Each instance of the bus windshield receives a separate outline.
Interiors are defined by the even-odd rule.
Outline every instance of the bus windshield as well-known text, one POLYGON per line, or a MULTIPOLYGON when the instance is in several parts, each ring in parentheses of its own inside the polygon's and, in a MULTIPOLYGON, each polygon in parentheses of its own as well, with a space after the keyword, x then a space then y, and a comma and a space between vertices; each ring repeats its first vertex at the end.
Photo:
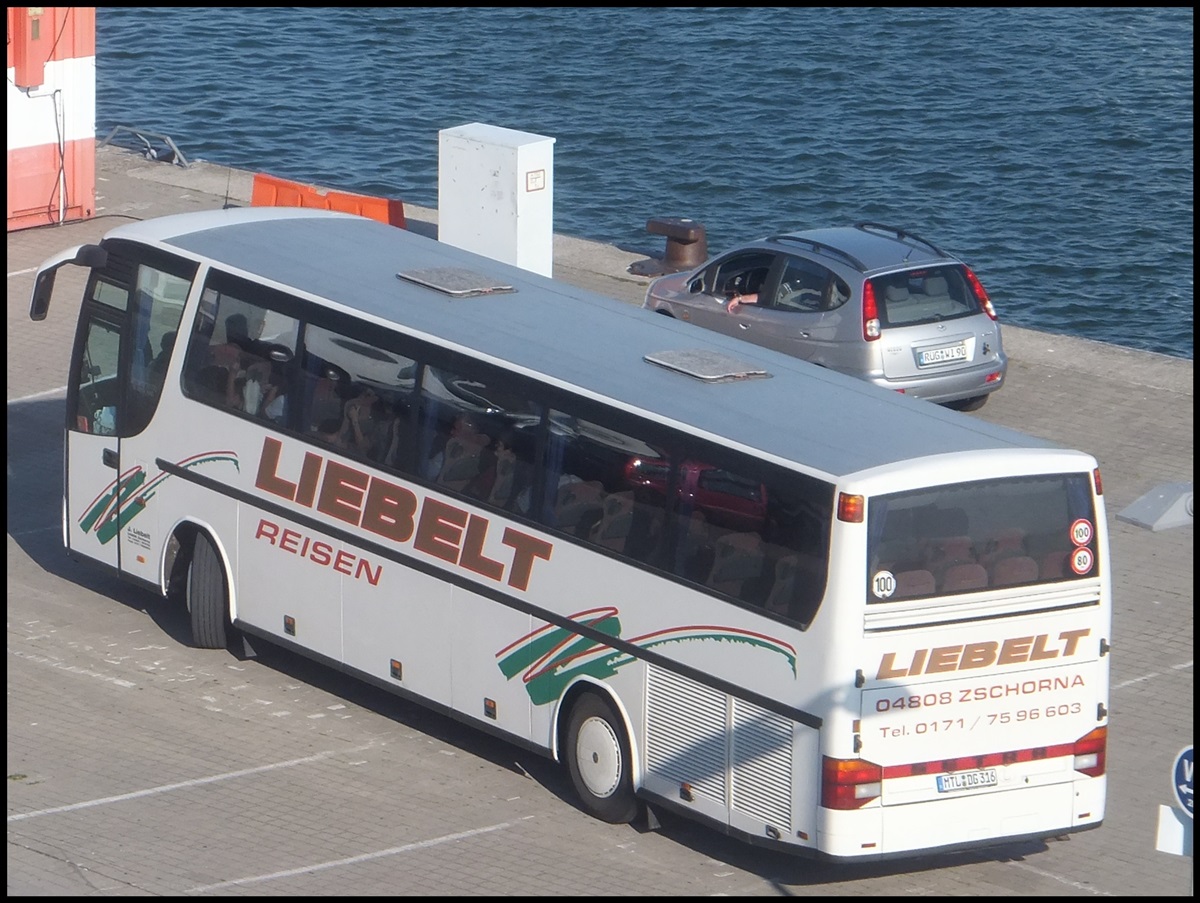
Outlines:
POLYGON ((896 493, 872 498, 869 505, 869 563, 867 598, 869 604, 956 594, 969 591, 1096 577, 1097 571, 1095 518, 1088 474, 1055 474, 985 480, 896 493))

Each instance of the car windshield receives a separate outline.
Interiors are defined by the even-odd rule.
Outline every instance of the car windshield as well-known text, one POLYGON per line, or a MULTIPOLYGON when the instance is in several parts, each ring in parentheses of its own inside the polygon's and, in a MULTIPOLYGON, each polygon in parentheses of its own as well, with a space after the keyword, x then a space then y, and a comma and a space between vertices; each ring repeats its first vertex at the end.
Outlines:
POLYGON ((964 270, 961 266, 949 265, 878 276, 871 280, 882 326, 887 327, 919 325, 976 314, 980 311, 980 305, 966 278, 964 270))

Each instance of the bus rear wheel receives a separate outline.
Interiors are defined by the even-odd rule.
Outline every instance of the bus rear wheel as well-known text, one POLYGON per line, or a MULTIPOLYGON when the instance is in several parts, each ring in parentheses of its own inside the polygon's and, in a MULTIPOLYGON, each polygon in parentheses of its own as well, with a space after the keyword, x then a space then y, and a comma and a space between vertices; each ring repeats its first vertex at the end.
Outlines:
POLYGON ((190 620, 193 644, 198 647, 212 649, 225 648, 227 644, 228 594, 224 570, 219 556, 210 538, 204 533, 197 533, 191 561, 187 572, 186 599, 190 620))
POLYGON ((638 805, 632 784, 630 747, 623 725, 609 704, 595 694, 587 693, 578 700, 572 711, 568 729, 566 760, 572 783, 586 811, 602 821, 618 824, 629 823, 637 817, 638 805))

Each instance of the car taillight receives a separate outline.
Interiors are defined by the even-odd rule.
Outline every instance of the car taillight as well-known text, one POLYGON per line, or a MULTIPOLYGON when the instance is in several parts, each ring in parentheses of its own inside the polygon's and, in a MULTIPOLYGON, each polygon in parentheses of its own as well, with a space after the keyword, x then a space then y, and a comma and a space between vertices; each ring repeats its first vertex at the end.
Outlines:
POLYGON ((822 803, 824 808, 847 810, 859 808, 881 795, 882 767, 864 760, 844 760, 827 757, 823 758, 822 803))
POLYGON ((986 291, 977 277, 970 268, 964 267, 966 277, 976 297, 986 314, 993 320, 997 320, 997 315, 986 291))
POLYGON ((1104 774, 1106 770, 1106 749, 1107 727, 1099 727, 1090 732, 1075 743, 1073 748, 1074 758, 1073 766, 1076 771, 1089 776, 1096 777, 1104 774))
POLYGON ((864 285, 863 298, 863 336, 866 341, 879 340, 881 333, 880 322, 878 316, 878 310, 874 287, 868 280, 864 285))

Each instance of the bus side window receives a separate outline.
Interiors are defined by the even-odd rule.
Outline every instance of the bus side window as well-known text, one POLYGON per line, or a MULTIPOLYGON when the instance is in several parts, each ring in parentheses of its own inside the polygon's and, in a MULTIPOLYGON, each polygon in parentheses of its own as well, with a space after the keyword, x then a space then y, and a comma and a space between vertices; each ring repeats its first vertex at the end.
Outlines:
POLYGON ((92 318, 88 324, 79 382, 76 424, 79 431, 111 436, 117 432, 118 403, 120 398, 118 374, 120 341, 119 328, 99 318, 92 318))
POLYGON ((128 421, 122 429, 128 436, 140 432, 148 425, 157 407, 164 383, 185 301, 192 282, 143 263, 136 269, 137 288, 131 294, 131 313, 133 328, 134 350, 130 365, 128 421))
POLYGON ((791 472, 765 477, 768 512, 764 531, 768 559, 766 604, 767 610, 802 626, 807 626, 815 616, 824 595, 829 567, 829 526, 832 519, 832 495, 826 484, 791 472))
POLYGON ((228 381, 228 369, 214 362, 211 351, 220 296, 212 288, 206 288, 201 298, 199 311, 194 321, 194 327, 188 340, 183 369, 183 384, 185 394, 207 404, 223 405, 228 381))
POLYGON ((709 587, 753 604, 766 601, 762 591, 762 581, 766 557, 761 536, 756 533, 731 533, 721 538, 716 544, 713 564, 706 583, 709 587))
POLYGON ((773 613, 786 617, 790 616, 799 578, 798 574, 800 566, 799 556, 795 554, 786 554, 779 557, 775 563, 772 583, 766 601, 766 608, 773 613))
POLYGON ((694 509, 686 514, 681 514, 677 519, 677 534, 674 573, 693 582, 702 582, 711 571, 715 554, 715 535, 716 529, 709 524, 703 511, 694 509))
POLYGON ((548 477, 558 479, 553 494, 548 493, 547 522, 564 532, 634 560, 657 563, 665 537, 666 487, 661 478, 669 472, 666 455, 653 443, 614 424, 592 422, 563 411, 551 411, 552 431, 548 454, 548 477))
POLYGON ((774 558, 766 604, 768 611, 804 625, 809 623, 820 602, 824 587, 823 570, 826 562, 816 556, 801 552, 786 551, 774 558))
POLYGON ((407 469, 450 492, 523 514, 529 514, 533 505, 536 437, 543 419, 543 407, 530 399, 528 388, 497 375, 491 369, 464 362, 461 370, 427 365, 422 369, 415 421, 409 413, 404 422, 411 463, 407 469))

